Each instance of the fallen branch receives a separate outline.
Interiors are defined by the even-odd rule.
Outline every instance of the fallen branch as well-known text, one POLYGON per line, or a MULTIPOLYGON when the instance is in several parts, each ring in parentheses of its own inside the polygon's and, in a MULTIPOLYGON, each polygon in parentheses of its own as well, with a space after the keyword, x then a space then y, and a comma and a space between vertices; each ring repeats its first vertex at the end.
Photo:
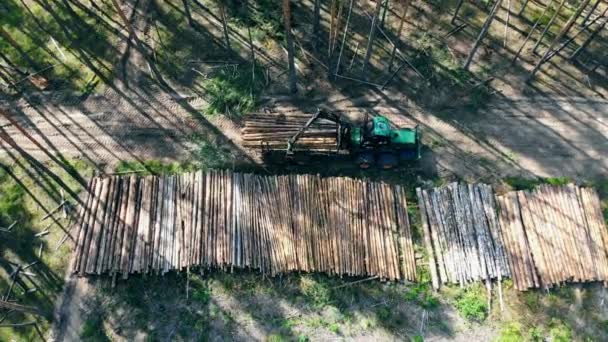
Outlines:
POLYGON ((362 80, 345 76, 338 74, 335 75, 339 78, 340 78, 349 80, 373 86, 381 88, 381 85, 375 83, 369 82, 362 80))
MULTIPOLYGON (((408 59, 404 57, 404 55, 400 49, 398 48, 396 43, 392 41, 384 31, 377 24, 376 27, 379 31, 392 46, 394 47, 398 57, 415 71, 416 74, 423 79, 426 79, 408 59)), ((372 18, 370 14, 366 11, 366 15, 371 19, 372 18)))
POLYGON ((0 230, 7 231, 11 231, 13 228, 17 223, 17 221, 14 221, 9 227, 3 228, 5 227, 0 227, 0 230))
POLYGON ((406 63, 402 63, 390 76, 384 83, 381 88, 381 90, 384 90, 385 88, 400 71, 405 67, 406 63))
POLYGON ((41 222, 47 219, 56 212, 62 208, 62 206, 66 204, 67 202, 67 200, 63 200, 61 203, 47 214, 40 220, 41 222))
POLYGON ((448 32, 443 38, 444 39, 446 39, 459 32, 463 29, 469 25, 466 23, 464 23, 456 27, 449 31, 448 32))
POLYGON ((3 300, 0 300, 0 308, 12 309, 13 310, 20 312, 32 313, 34 314, 41 315, 41 311, 37 308, 32 306, 28 306, 14 303, 3 300))
POLYGON ((56 66, 60 64, 61 63, 57 63, 42 69, 34 73, 27 76, 20 80, 15 82, 10 85, 12 87, 14 87, 19 84, 45 71, 55 67, 56 66))
POLYGON ((44 230, 34 235, 36 237, 40 237, 46 235, 50 233, 49 229, 45 229, 47 230, 44 230))
POLYGON ((12 313, 16 311, 13 309, 9 309, 0 319, 0 323, 1 323, 12 313))
POLYGON ((21 327, 33 325, 36 325, 36 322, 34 321, 30 322, 21 323, 9 324, 0 324, 0 328, 11 327, 21 327))
POLYGON ((140 170, 134 170, 122 171, 113 173, 105 174, 108 175, 122 175, 136 173, 146 172, 148 170, 142 169, 138 169, 140 170))
POLYGON ((380 277, 378 276, 374 276, 372 277, 371 277, 355 281, 340 285, 332 288, 332 289, 336 289, 345 287, 364 282, 372 280, 377 279, 380 277))

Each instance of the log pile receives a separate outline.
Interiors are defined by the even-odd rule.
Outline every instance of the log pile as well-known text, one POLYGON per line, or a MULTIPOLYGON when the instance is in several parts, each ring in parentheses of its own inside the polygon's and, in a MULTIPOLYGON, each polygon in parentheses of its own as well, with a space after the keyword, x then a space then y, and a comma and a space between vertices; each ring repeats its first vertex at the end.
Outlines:
MULTIPOLYGON (((242 132, 243 146, 253 148, 264 148, 270 150, 287 150, 287 141, 297 133, 308 121, 312 116, 308 114, 299 114, 253 113, 247 115, 244 121, 244 125, 242 132)), ((338 146, 338 134, 339 128, 336 123, 326 119, 319 118, 301 135, 294 147, 294 152, 300 150, 314 152, 327 152, 336 151, 338 146)))
POLYGON ((429 190, 417 189, 417 193, 423 226, 424 240, 429 257, 430 270, 433 286, 437 288, 446 283, 454 283, 463 286, 470 282, 497 279, 511 275, 503 244, 501 233, 501 228, 496 212, 493 192, 490 186, 483 184, 470 185, 453 183, 448 186, 429 190))
POLYGON ((504 240, 512 271, 514 286, 520 290, 542 287, 547 288, 567 282, 608 281, 608 234, 601 209, 599 197, 594 190, 571 185, 564 186, 541 186, 533 191, 523 191, 513 192, 497 197, 500 208, 500 221, 503 228, 504 240))
POLYGON ((311 175, 263 176, 224 171, 198 172, 179 175, 163 176, 93 178, 90 184, 86 205, 81 211, 73 272, 83 275, 105 274, 120 275, 125 278, 134 273, 164 274, 173 270, 250 268, 272 275, 294 271, 321 272, 338 275, 373 276, 388 280, 415 279, 415 261, 404 190, 398 186, 340 177, 327 178, 311 175))

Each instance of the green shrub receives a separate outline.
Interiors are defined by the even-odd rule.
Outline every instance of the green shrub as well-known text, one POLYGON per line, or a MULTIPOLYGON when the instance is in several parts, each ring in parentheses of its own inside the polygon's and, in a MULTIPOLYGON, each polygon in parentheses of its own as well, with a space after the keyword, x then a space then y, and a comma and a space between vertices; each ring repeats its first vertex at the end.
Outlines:
POLYGON ((205 111, 206 114, 212 115, 222 113, 236 117, 253 110, 255 103, 256 96, 260 89, 263 75, 257 75, 255 82, 252 78, 251 67, 249 65, 232 68, 222 68, 210 78, 202 83, 206 92, 208 105, 205 111))
POLYGON ((86 320, 83 325, 80 334, 80 338, 84 341, 107 342, 111 341, 105 333, 103 323, 103 319, 100 315, 96 314, 92 314, 91 317, 86 320))
POLYGON ((433 309, 439 306, 440 303, 438 298, 432 294, 430 286, 428 282, 422 282, 411 286, 408 290, 403 296, 406 301, 411 301, 415 302, 422 307, 428 309, 433 309))
POLYGON ((195 165, 188 163, 166 163, 156 160, 148 160, 143 162, 135 161, 120 161, 114 171, 120 173, 125 173, 137 171, 137 175, 149 175, 176 174, 193 171, 195 170, 195 165))
POLYGON ((516 322, 512 322, 507 324, 500 330, 500 334, 496 341, 499 342, 518 342, 523 340, 522 325, 516 322))
POLYGON ((540 342, 544 341, 544 333, 542 328, 538 327, 533 327, 528 330, 528 332, 526 338, 526 340, 533 342, 540 342))
POLYGON ((424 342, 424 340, 423 336, 419 335, 415 335, 411 340, 413 342, 424 342))
POLYGON ((192 299, 204 305, 208 304, 210 302, 211 298, 211 292, 209 288, 205 287, 201 288, 199 288, 194 290, 192 295, 192 299))
POLYGON ((304 276, 300 278, 300 288, 302 293, 307 300, 316 308, 321 308, 326 306, 330 304, 332 300, 331 291, 328 285, 312 276, 304 276))
POLYGON ((480 322, 484 320, 488 316, 488 311, 486 299, 480 286, 475 286, 462 291, 455 297, 455 306, 461 315, 468 320, 480 322))
POLYGON ((553 319, 550 325, 549 334, 551 341, 556 342, 568 342, 572 341, 572 331, 570 327, 565 323, 559 320, 553 319))
POLYGON ((378 317, 379 321, 387 321, 391 318, 392 314, 390 309, 387 307, 382 307, 377 310, 376 311, 376 316, 378 317))

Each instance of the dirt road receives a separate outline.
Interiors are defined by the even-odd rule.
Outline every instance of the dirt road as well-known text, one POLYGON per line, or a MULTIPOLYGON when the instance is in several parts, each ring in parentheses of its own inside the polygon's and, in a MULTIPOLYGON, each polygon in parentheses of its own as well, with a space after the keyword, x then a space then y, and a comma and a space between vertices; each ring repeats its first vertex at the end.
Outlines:
MULTIPOLYGON (((396 95, 384 97, 371 95, 364 98, 350 99, 340 95, 321 99, 298 101, 274 101, 267 105, 277 111, 290 110, 313 112, 315 107, 322 104, 334 109, 357 111, 365 110, 384 114, 397 125, 419 124, 423 127, 427 151, 425 165, 443 175, 450 174, 477 179, 518 174, 551 177, 565 176, 580 179, 596 178, 608 173, 608 118, 608 101, 600 99, 566 98, 521 98, 496 100, 485 109, 472 113, 463 108, 422 109, 396 95)), ((109 90, 105 95, 94 96, 85 100, 41 98, 3 104, 47 151, 42 151, 14 127, 2 119, 0 126, 23 150, 40 159, 49 158, 47 153, 82 158, 100 166, 116 164, 120 160, 134 160, 157 159, 168 161, 186 160, 196 147, 191 138, 196 135, 220 144, 238 154, 248 155, 255 160, 255 153, 241 148, 238 125, 221 116, 205 117, 197 110, 203 102, 197 98, 189 102, 163 93, 126 95, 109 90)), ((5 140, 0 143, 2 154, 20 155, 5 140)))

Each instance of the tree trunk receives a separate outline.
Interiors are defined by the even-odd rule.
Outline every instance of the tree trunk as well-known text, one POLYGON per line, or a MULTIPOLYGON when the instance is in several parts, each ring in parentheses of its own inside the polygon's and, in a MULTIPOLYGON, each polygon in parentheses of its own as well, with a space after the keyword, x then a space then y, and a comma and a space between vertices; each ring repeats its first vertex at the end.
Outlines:
POLYGON ((384 3, 384 8, 381 23, 380 25, 383 30, 385 26, 385 22, 387 14, 389 7, 389 0, 385 0, 384 3))
POLYGON ((291 15, 290 0, 283 0, 283 9, 284 23, 286 34, 286 40, 288 52, 288 62, 289 88, 291 93, 294 94, 297 92, 297 82, 295 66, 294 47, 293 39, 292 34, 291 19, 291 15))
POLYGON ((568 59, 573 59, 577 57, 590 43, 605 27, 608 22, 608 18, 605 18, 602 24, 597 27, 591 34, 583 43, 580 47, 576 49, 568 59))
MULTIPOLYGON (((571 37, 558 48, 550 53, 546 58, 546 61, 550 60, 553 56, 559 53, 571 43, 577 37, 591 26, 596 23, 599 19, 604 18, 603 15, 597 17, 592 21, 582 28, 575 34, 571 37)), ((605 20, 604 23, 599 26, 601 26, 605 25, 605 20)), ((608 7, 605 9, 608 10, 608 7)))
POLYGON ((225 9, 225 4, 223 0, 220 0, 220 13, 222 22, 224 37, 226 48, 230 51, 232 51, 230 43, 229 32, 228 26, 227 25, 227 21, 225 9))
POLYGON ((348 16, 347 14, 347 19, 344 30, 342 42, 338 59, 336 66, 334 77, 339 73, 340 65, 345 45, 346 39, 348 32, 351 16, 353 7, 356 0, 351 0, 349 5, 348 16))
POLYGON ((580 15, 585 7, 589 4, 590 0, 584 0, 583 2, 576 11, 571 17, 548 48, 542 57, 534 67, 526 81, 526 83, 530 82, 543 64, 547 61, 547 58, 552 51, 556 44, 558 44, 561 40, 568 32, 577 19, 580 15))
POLYGON ((367 75, 366 73, 367 69, 373 50, 373 45, 375 37, 377 23, 380 12, 382 5, 382 0, 377 0, 377 2, 373 18, 372 19, 371 27, 369 35, 366 49, 366 53, 364 59, 362 69, 362 75, 363 79, 367 79, 367 75))
POLYGON ((112 0, 113 5, 115 8, 119 16, 123 22, 129 33, 129 35, 137 41, 138 41, 138 38, 132 26, 118 2, 118 0, 112 0))
POLYGON ((463 66, 463 67, 467 71, 473 59, 476 52, 487 33, 487 32, 497 13, 501 5, 502 0, 497 0, 488 17, 484 23, 481 31, 470 52, 463 66))
POLYGON ((321 6, 320 1, 322 0, 315 0, 314 5, 313 27, 313 48, 317 53, 318 51, 320 36, 320 12, 321 6))
POLYGON ((587 14, 583 20, 580 25, 583 26, 585 26, 586 22, 588 21, 591 16, 595 11, 601 2, 603 0, 597 0, 593 7, 591 9, 587 14))
POLYGON ((451 24, 456 26, 455 21, 462 6, 464 2, 464 0, 460 0, 457 5, 455 11, 455 12, 451 20, 451 24))
POLYGON ((543 18, 553 2, 553 0, 550 0, 548 4, 545 7, 543 11, 536 21, 526 37, 524 41, 516 53, 512 61, 512 64, 515 63, 521 53, 521 52, 535 31, 539 24, 542 19, 543 18))
POLYGON ((388 68, 389 72, 392 71, 393 64, 396 53, 397 48, 397 44, 400 40, 402 33, 406 16, 411 2, 411 0, 404 0, 402 4, 403 7, 399 26, 397 33, 397 38, 393 47, 390 58, 389 62, 389 66, 388 68))
POLYGON ((183 5, 184 9, 188 22, 191 27, 195 27, 194 21, 193 20, 191 14, 190 8, 188 2, 190 0, 182 0, 183 5))
POLYGON ((518 16, 521 16, 525 10, 527 6, 527 5, 529 2, 529 0, 524 0, 523 4, 522 4, 519 13, 518 11, 518 16))
POLYGON ((504 33, 504 40, 503 47, 507 48, 508 37, 510 20, 511 8, 511 0, 508 0, 507 11, 507 16, 505 24, 504 33))
POLYGON ((333 50, 333 39, 335 27, 336 13, 336 6, 337 0, 332 0, 331 4, 330 5, 330 24, 329 28, 328 45, 328 58, 331 59, 331 55, 333 50))
POLYGON ((556 11, 551 18, 549 22, 542 32, 532 50, 533 53, 535 53, 538 47, 551 26, 557 17, 562 8, 565 4, 566 0, 562 0, 556 11))

